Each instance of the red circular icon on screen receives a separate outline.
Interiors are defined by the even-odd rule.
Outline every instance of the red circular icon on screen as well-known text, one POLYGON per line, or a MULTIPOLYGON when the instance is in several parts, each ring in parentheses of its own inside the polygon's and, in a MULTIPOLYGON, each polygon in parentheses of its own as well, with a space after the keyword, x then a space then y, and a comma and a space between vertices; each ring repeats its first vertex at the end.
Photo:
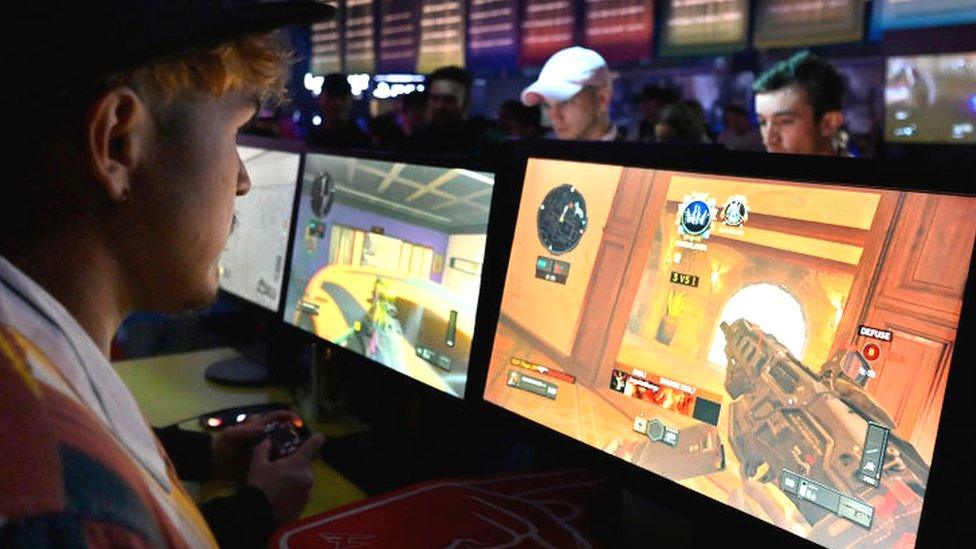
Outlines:
POLYGON ((876 360, 880 355, 880 349, 877 344, 870 343, 865 345, 862 351, 863 356, 870 361, 876 360))

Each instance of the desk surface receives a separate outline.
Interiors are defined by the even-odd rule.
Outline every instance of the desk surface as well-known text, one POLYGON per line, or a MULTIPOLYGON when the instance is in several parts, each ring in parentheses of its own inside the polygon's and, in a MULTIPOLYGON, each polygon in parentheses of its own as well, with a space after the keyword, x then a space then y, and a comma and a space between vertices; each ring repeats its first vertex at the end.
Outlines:
MULTIPOLYGON (((115 362, 113 366, 130 389, 151 425, 158 427, 180 423, 210 411, 242 405, 293 402, 292 396, 283 388, 276 386, 257 388, 229 387, 210 382, 204 378, 204 370, 215 361, 240 355, 230 347, 115 362)), ((309 502, 301 515, 305 517, 356 501, 365 497, 364 493, 323 461, 319 460, 313 466, 315 481, 309 502)), ((310 421, 310 427, 328 436, 341 436, 360 428, 361 424, 349 418, 341 418, 334 421, 318 422, 310 421)), ((221 490, 205 490, 204 494, 217 495, 221 490)), ((183 427, 198 428, 194 420, 183 427)))
POLYGON ((157 356, 148 358, 120 361, 112 364, 133 393, 151 425, 158 427, 172 425, 214 410, 237 406, 278 402, 287 403, 292 401, 291 396, 281 387, 246 388, 218 385, 205 379, 204 372, 209 365, 219 360, 240 355, 229 347, 194 352, 157 356))

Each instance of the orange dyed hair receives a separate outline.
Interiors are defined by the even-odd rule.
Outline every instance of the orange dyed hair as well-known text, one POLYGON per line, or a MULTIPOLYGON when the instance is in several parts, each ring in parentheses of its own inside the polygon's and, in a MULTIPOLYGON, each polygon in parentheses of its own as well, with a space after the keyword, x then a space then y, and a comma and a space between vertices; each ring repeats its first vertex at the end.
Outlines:
POLYGON ((180 96, 188 94, 200 94, 219 96, 231 91, 247 88, 255 88, 263 99, 283 99, 286 94, 286 83, 292 60, 292 51, 277 32, 245 36, 209 49, 162 60, 134 69, 110 79, 109 85, 129 85, 165 104, 180 96))

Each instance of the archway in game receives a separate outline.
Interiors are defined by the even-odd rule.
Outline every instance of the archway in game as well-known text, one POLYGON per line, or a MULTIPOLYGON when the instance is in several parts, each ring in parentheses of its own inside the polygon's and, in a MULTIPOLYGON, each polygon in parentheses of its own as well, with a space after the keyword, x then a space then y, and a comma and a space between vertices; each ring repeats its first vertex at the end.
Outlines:
POLYGON ((731 323, 738 319, 743 318, 757 325, 764 331, 772 335, 800 360, 807 341, 807 328, 801 305, 790 293, 778 286, 766 283, 761 283, 744 287, 733 294, 726 303, 717 322, 707 360, 717 368, 724 371, 727 364, 725 353, 725 337, 719 326, 721 322, 731 323))

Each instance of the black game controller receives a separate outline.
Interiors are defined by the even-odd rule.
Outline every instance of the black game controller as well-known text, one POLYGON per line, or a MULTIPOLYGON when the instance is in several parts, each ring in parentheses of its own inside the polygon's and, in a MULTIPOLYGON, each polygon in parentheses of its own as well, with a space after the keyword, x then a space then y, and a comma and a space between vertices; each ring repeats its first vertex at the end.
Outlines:
POLYGON ((198 420, 201 427, 206 430, 211 431, 218 431, 228 427, 243 423, 253 416, 257 416, 279 410, 288 410, 290 405, 281 403, 273 403, 269 404, 260 404, 241 406, 223 409, 199 416, 198 420))
POLYGON ((267 424, 264 429, 265 436, 271 439, 272 445, 269 455, 269 460, 272 461, 285 457, 295 452, 311 435, 310 431, 301 419, 296 419, 291 421, 278 421, 267 424))

